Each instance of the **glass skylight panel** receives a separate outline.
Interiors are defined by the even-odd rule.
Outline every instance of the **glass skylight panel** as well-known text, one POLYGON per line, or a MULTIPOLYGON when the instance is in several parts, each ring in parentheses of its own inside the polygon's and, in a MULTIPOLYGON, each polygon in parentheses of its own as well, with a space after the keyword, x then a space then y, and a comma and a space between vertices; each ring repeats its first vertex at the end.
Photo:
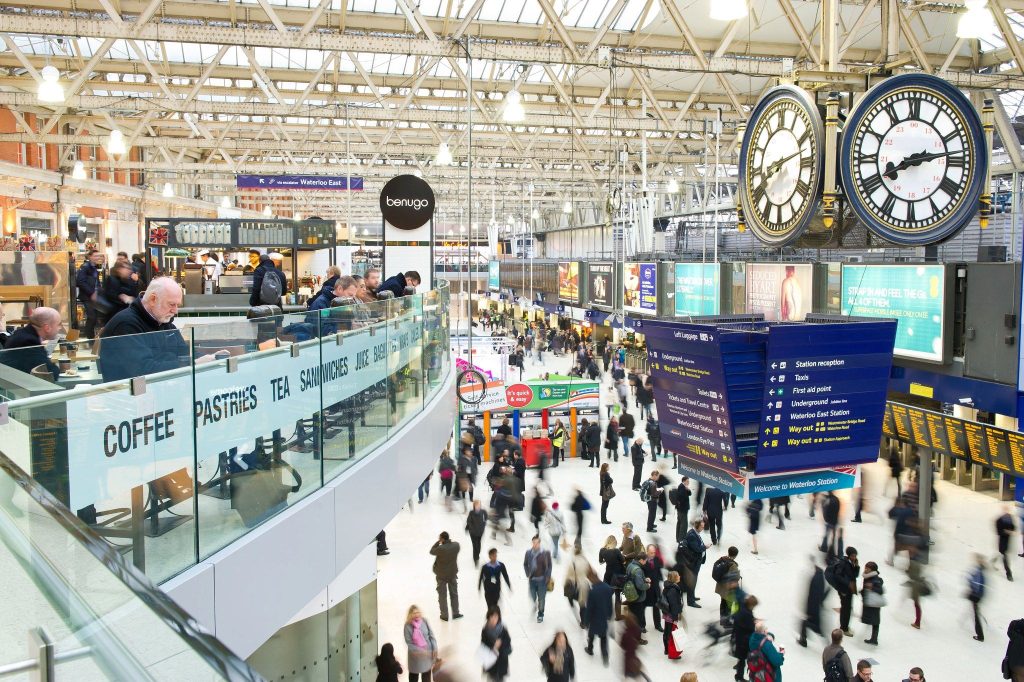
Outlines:
POLYGON ((446 5, 446 0, 422 0, 419 5, 419 10, 424 16, 431 17, 438 17, 442 16, 446 5))
POLYGON ((497 21, 503 8, 505 3, 504 0, 484 0, 483 6, 477 16, 477 19, 481 21, 497 21))
POLYGON ((613 26, 613 30, 626 31, 633 31, 646 4, 647 0, 629 0, 626 6, 613 26))
POLYGON ((396 0, 375 0, 374 7, 374 12, 386 14, 394 14, 399 12, 396 0))

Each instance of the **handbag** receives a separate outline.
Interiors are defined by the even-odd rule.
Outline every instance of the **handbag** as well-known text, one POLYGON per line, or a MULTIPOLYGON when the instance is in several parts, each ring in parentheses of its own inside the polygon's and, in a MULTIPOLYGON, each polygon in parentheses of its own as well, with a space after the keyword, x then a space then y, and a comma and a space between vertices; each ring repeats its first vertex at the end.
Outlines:
POLYGON ((491 669, 497 661, 499 655, 491 648, 482 643, 478 647, 477 654, 477 658, 480 663, 483 670, 486 671, 491 669))
POLYGON ((684 629, 681 625, 677 624, 675 629, 672 631, 671 636, 673 644, 677 650, 677 651, 682 652, 684 643, 686 638, 686 633, 684 629))
POLYGON ((553 592, 554 586, 554 582, 553 578, 548 578, 546 586, 547 592, 553 592))
POLYGON ((865 607, 874 608, 880 608, 886 606, 887 602, 885 596, 872 590, 870 590, 863 593, 863 603, 865 607))
POLYGON ((601 496, 603 500, 609 500, 615 497, 616 493, 613 487, 610 485, 605 487, 603 491, 601 496))

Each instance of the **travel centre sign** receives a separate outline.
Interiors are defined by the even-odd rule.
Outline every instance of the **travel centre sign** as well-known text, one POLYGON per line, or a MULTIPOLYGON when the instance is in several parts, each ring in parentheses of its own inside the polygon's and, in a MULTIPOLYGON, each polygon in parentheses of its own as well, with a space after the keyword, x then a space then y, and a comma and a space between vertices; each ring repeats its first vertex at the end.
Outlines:
POLYGON ((191 471, 193 460, 193 418, 196 428, 194 447, 198 462, 215 470, 219 453, 235 448, 251 448, 255 437, 281 430, 286 438, 291 436, 299 420, 312 418, 324 406, 334 405, 382 382, 421 356, 421 327, 409 314, 344 335, 342 344, 335 343, 333 336, 298 344, 297 357, 287 347, 240 356, 236 372, 226 373, 223 361, 148 377, 146 393, 133 397, 127 389, 96 392, 69 399, 66 403, 70 509, 77 510, 184 468, 191 471))

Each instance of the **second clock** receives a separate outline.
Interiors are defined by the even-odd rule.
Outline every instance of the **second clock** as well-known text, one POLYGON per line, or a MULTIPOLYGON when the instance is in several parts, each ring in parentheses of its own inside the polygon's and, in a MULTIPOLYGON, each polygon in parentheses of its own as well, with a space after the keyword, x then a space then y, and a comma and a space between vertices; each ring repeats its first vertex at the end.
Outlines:
POLYGON ((800 236, 816 213, 822 192, 823 170, 823 126, 817 107, 811 97, 801 88, 785 85, 773 88, 762 97, 753 111, 741 144, 738 185, 745 221, 757 238, 764 243, 779 246, 792 242, 800 236))

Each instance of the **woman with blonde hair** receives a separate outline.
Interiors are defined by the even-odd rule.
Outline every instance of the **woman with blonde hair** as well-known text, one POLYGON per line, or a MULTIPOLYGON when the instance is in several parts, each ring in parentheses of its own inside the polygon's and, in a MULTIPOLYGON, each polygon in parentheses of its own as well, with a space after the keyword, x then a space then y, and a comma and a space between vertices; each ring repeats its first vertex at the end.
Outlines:
POLYGON ((686 672, 681 675, 680 682, 699 682, 696 672, 686 672))
POLYGON ((417 606, 413 605, 408 610, 404 631, 404 636, 408 649, 408 669, 410 682, 431 682, 432 669, 437 658, 438 646, 433 632, 417 606))

